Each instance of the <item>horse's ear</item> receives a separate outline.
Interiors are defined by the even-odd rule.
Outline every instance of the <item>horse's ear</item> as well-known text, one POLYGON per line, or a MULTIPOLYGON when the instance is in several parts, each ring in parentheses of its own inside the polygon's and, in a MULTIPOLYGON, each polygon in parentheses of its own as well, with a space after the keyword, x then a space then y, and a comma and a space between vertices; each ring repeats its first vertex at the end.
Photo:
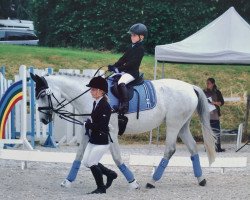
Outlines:
POLYGON ((32 73, 30 73, 30 76, 34 82, 37 82, 37 75, 35 75, 32 73))

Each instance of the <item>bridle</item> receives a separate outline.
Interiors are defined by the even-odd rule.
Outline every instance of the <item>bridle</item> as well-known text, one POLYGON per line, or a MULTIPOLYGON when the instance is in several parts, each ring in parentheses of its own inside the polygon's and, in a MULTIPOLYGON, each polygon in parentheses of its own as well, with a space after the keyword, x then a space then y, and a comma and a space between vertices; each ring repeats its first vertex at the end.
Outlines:
POLYGON ((52 115, 53 113, 58 114, 58 115, 60 118, 73 123, 81 125, 84 125, 84 123, 74 118, 77 116, 89 116, 92 114, 76 114, 68 111, 62 108, 65 108, 65 106, 77 99, 84 94, 90 90, 91 89, 89 89, 80 95, 68 102, 64 104, 63 104, 66 100, 66 99, 60 102, 59 101, 55 96, 51 90, 52 89, 48 88, 46 89, 41 90, 40 95, 40 96, 35 97, 38 99, 42 95, 45 95, 47 98, 48 102, 48 106, 42 106, 38 107, 38 111, 48 116, 49 122, 53 121, 52 120, 52 115), (55 107, 54 108, 52 101, 52 97, 57 102, 57 106, 55 107))
MULTIPOLYGON (((65 99, 60 102, 59 101, 55 96, 52 91, 48 86, 47 82, 44 77, 41 77, 45 85, 45 87, 36 95, 36 99, 38 99, 43 95, 47 96, 48 102, 48 106, 42 106, 38 107, 38 111, 48 116, 50 123, 52 120, 52 118, 53 112, 59 116, 60 118, 72 123, 82 125, 84 125, 84 123, 79 120, 78 120, 74 117, 79 116, 91 116, 91 114, 76 114, 68 111, 64 109, 66 105, 70 104, 71 103, 82 96, 83 95, 87 93, 91 89, 88 89, 82 93, 72 99, 66 103, 63 103, 67 100, 65 99), (58 106, 54 107, 52 102, 52 98, 54 98, 57 103, 57 105, 58 106)), ((95 76, 99 71, 102 67, 100 67, 96 72, 94 75, 95 78, 95 76)), ((105 78, 106 79, 112 75, 112 73, 105 78)), ((100 76, 102 76, 106 74, 107 72, 106 70, 105 73, 100 76)))

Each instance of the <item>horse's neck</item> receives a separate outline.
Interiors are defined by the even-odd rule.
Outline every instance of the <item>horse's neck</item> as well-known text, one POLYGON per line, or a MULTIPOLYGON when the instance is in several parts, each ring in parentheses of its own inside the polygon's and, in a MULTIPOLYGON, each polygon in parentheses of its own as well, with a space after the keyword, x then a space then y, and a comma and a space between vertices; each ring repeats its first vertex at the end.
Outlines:
MULTIPOLYGON (((86 79, 78 77, 70 76, 65 76, 60 75, 56 76, 50 76, 52 77, 47 79, 48 82, 50 87, 54 88, 55 90, 57 89, 61 92, 62 98, 67 99, 65 100, 70 101, 84 92, 88 89, 85 85, 90 81, 86 79)), ((78 98, 74 100, 71 104, 77 111, 81 113, 85 113, 91 111, 91 107, 93 100, 88 91, 87 93, 78 98)))

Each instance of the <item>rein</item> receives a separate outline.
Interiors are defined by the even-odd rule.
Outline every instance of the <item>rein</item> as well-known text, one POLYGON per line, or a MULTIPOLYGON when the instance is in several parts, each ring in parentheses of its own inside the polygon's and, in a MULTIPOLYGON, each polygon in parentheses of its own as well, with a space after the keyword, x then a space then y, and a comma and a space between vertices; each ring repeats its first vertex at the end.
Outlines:
MULTIPOLYGON (((38 111, 49 116, 49 120, 51 121, 52 117, 52 112, 53 112, 59 115, 60 118, 65 120, 69 122, 81 125, 84 125, 84 123, 74 118, 74 117, 79 116, 91 116, 91 114, 76 114, 62 109, 67 105, 71 103, 83 95, 87 93, 90 89, 87 90, 75 97, 69 101, 67 103, 63 104, 66 100, 66 99, 60 102, 58 100, 48 87, 47 88, 40 92, 40 94, 44 92, 48 98, 49 105, 45 107, 38 107, 38 111), (52 103, 51 96, 55 99, 58 104, 57 107, 60 106, 59 108, 54 108, 52 103), (49 111, 49 113, 47 112, 43 112, 45 111, 49 111)), ((94 77, 95 77, 102 67, 101 67, 95 72, 94 77)), ((105 71, 101 76, 105 75, 108 71, 105 71)), ((112 74, 108 75, 110 76, 105 77, 105 79, 109 78, 112 74)))

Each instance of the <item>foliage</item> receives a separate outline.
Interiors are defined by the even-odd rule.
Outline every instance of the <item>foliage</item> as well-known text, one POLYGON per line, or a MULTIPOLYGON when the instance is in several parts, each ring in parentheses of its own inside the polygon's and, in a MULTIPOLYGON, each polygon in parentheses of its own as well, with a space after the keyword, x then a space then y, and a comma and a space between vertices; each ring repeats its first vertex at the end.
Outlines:
POLYGON ((0 0, 0 17, 5 17, 29 18, 34 20, 35 26, 38 33, 41 45, 50 46, 67 47, 90 48, 100 50, 107 50, 124 51, 131 41, 127 32, 129 28, 132 24, 140 22, 146 24, 149 30, 149 35, 145 42, 145 48, 148 53, 153 53, 155 45, 176 42, 182 40, 200 29, 226 11, 229 7, 234 6, 239 13, 245 19, 250 23, 250 1, 246 0, 210 0, 206 1, 188 0, 170 0, 166 1, 162 0, 144 0, 138 1, 130 0, 126 1, 120 0, 14 0, 8 1, 4 0, 0 0))
POLYGON ((175 42, 179 41, 192 34, 213 20, 227 10, 230 6, 234 5, 242 16, 250 20, 248 13, 250 9, 250 4, 247 0, 231 1, 218 0, 202 1, 191 0, 187 1, 177 0, 171 0, 165 1, 161 0, 149 1, 150 0, 135 1, 131 0, 127 1, 117 0, 113 1, 107 0, 74 0, 69 1, 65 0, 32 0, 33 15, 37 31, 42 45, 67 47, 69 46, 91 48, 101 50, 112 50, 123 51, 130 42, 127 32, 131 25, 138 22, 145 23, 149 30, 149 35, 145 42, 146 49, 149 53, 153 53, 155 45, 175 42))

